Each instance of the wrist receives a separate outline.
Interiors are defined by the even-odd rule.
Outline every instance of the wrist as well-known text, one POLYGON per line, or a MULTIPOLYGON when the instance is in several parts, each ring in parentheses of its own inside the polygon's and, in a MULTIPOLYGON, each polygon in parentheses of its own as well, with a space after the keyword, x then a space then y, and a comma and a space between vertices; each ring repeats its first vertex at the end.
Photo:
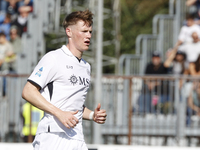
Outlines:
POLYGON ((92 112, 90 112, 89 116, 89 120, 93 120, 94 112, 93 110, 92 112))

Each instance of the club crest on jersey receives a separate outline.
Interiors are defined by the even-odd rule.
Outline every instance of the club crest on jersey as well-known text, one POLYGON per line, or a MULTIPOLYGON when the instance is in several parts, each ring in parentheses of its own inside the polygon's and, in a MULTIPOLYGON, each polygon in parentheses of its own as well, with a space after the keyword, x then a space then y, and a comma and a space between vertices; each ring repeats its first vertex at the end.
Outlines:
POLYGON ((71 84, 75 85, 76 83, 77 85, 78 80, 76 76, 74 75, 72 75, 69 80, 70 80, 71 84))
POLYGON ((38 72, 37 71, 35 75, 39 76, 40 77, 43 70, 43 67, 41 67, 38 72))

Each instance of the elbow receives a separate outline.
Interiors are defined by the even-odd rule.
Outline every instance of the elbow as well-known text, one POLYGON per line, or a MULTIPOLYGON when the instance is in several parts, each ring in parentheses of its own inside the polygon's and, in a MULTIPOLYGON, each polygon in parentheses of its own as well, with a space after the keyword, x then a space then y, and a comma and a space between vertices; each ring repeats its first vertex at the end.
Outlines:
POLYGON ((21 95, 23 99, 27 100, 26 99, 26 91, 25 86, 22 92, 22 95, 21 95))
POLYGON ((27 83, 24 87, 22 93, 22 95, 21 95, 23 99, 27 100, 32 90, 30 87, 29 83, 27 81, 27 83))

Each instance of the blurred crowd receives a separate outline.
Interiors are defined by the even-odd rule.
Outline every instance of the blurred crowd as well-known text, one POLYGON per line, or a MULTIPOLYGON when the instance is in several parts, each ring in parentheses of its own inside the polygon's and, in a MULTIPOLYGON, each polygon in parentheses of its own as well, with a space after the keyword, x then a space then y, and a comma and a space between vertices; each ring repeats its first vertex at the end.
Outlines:
MULTIPOLYGON (((200 83, 198 79, 200 76, 200 0, 187 0, 186 3, 189 9, 189 11, 184 22, 179 34, 176 44, 166 52, 164 56, 161 56, 161 52, 155 50, 152 54, 151 62, 146 65, 145 72, 146 75, 170 75, 178 77, 182 76, 198 78, 195 80, 180 80, 179 86, 179 90, 182 90, 184 87, 184 93, 186 97, 187 101, 187 125, 190 125, 192 115, 200 116, 200 83)), ((161 80, 151 79, 145 79, 142 88, 142 92, 138 99, 139 112, 150 113, 155 113, 160 106, 160 113, 168 113, 170 106, 174 103, 175 93, 175 87, 170 85, 172 82, 160 79, 161 80)), ((175 113, 173 108, 170 110, 175 113)), ((180 95, 179 99, 182 100, 181 95, 180 95)))
POLYGON ((7 73, 16 73, 16 62, 17 56, 22 50, 21 36, 27 31, 27 22, 29 14, 33 11, 33 0, 1 0, 0 3, 0 71, 6 74, 7 73))

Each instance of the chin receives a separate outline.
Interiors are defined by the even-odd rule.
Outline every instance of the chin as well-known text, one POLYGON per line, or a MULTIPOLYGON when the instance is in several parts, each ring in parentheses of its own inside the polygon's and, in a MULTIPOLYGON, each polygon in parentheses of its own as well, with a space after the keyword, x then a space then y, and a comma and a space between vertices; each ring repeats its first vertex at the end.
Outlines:
POLYGON ((82 51, 87 51, 89 48, 89 46, 84 48, 83 47, 82 51))

